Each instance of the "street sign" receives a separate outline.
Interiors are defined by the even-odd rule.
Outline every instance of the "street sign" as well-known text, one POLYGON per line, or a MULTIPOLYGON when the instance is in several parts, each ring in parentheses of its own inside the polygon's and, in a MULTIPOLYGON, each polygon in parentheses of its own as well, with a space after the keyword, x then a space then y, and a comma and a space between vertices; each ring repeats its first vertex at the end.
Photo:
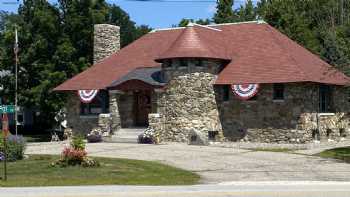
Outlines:
POLYGON ((15 113, 15 106, 13 105, 0 105, 0 114, 13 113, 15 113))

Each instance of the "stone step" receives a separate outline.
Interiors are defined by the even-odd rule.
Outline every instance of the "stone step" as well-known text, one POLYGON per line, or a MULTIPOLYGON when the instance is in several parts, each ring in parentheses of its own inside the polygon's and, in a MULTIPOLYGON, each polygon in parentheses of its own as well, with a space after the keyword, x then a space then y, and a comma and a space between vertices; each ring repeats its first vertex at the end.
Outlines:
POLYGON ((109 137, 104 137, 104 139, 102 139, 106 142, 123 143, 137 143, 138 136, 147 128, 123 128, 119 130, 115 133, 115 134, 109 137))

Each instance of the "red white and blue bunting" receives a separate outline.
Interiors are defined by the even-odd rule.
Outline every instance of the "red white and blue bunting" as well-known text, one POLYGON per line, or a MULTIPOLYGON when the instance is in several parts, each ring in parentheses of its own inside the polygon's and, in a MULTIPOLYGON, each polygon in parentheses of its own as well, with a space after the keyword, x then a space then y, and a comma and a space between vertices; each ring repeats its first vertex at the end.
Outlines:
POLYGON ((259 84, 242 84, 238 85, 232 85, 232 87, 231 87, 234 93, 239 99, 243 100, 247 100, 253 97, 257 94, 259 88, 259 84))
POLYGON ((98 94, 98 90, 78 90, 78 95, 81 101, 81 102, 85 103, 89 103, 93 101, 93 100, 96 96, 98 94))

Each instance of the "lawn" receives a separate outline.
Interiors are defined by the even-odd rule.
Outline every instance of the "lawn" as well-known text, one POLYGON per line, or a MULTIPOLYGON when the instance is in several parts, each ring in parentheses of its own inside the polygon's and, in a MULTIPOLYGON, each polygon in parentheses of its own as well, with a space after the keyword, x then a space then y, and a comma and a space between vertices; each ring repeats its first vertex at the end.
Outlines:
MULTIPOLYGON (((96 168, 70 167, 65 168, 55 167, 50 167, 50 163, 59 158, 58 156, 44 155, 30 155, 29 158, 8 164, 8 181, 6 182, 0 179, 0 187, 9 186, 61 186, 84 185, 189 185, 198 183, 200 178, 198 175, 191 172, 155 162, 123 159, 99 158, 100 157, 94 158, 100 162, 101 166, 96 168)), ((2 176, 3 168, 3 163, 0 163, 0 176, 2 176)))
POLYGON ((316 155, 326 158, 332 158, 341 160, 345 162, 350 163, 350 147, 342 147, 340 148, 336 148, 324 151, 316 155))

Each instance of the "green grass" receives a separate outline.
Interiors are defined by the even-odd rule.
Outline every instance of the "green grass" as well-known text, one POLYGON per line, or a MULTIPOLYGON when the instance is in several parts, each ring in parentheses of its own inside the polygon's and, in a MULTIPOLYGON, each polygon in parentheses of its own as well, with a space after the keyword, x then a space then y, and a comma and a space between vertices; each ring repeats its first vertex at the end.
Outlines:
MULTIPOLYGON (((26 186, 62 186, 85 185, 169 185, 189 185, 198 183, 200 178, 198 175, 191 172, 155 162, 123 159, 99 158, 94 158, 101 163, 101 166, 96 168, 70 167, 65 168, 55 167, 50 167, 50 163, 59 158, 59 156, 43 155, 30 155, 28 159, 10 163, 8 165, 8 181, 0 180, 0 187, 8 186, 10 187, 15 186, 19 187, 26 186)), ((2 176, 3 168, 3 163, 0 163, 0 176, 2 176)))
POLYGON ((258 151, 273 152, 290 152, 294 151, 294 149, 284 148, 251 148, 247 150, 258 151))
POLYGON ((332 158, 341 160, 345 162, 350 163, 350 146, 348 147, 346 147, 336 148, 324 151, 316 155, 318 156, 326 158, 332 158))

